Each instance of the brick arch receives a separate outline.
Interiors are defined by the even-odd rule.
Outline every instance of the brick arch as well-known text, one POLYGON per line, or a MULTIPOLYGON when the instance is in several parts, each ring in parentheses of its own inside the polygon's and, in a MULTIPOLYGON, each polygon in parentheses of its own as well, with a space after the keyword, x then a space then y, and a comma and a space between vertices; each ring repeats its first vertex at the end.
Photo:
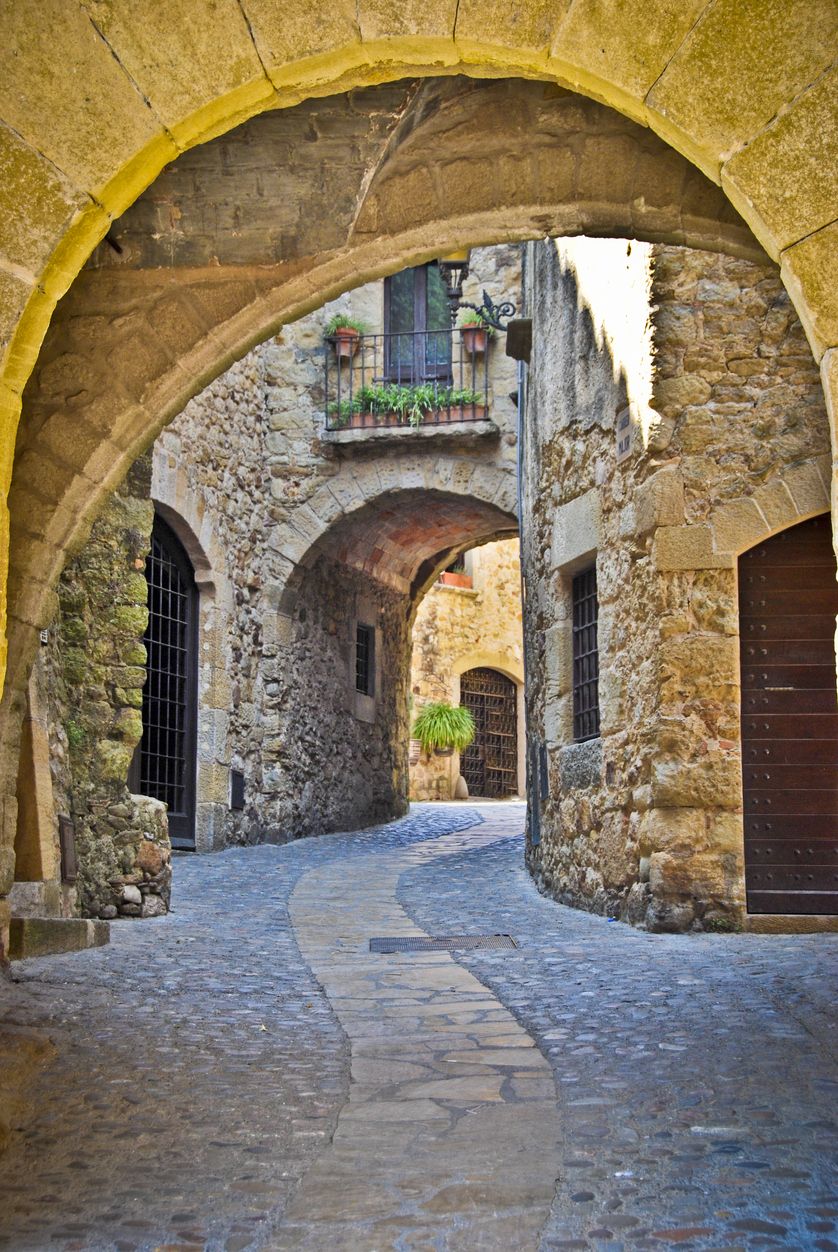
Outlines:
POLYGON ((324 555, 405 596, 407 616, 427 584, 456 551, 517 533, 517 519, 509 505, 515 489, 513 468, 475 467, 467 457, 440 457, 435 461, 415 464, 406 484, 398 472, 398 462, 393 462, 392 482, 385 472, 376 492, 372 490, 374 467, 365 483, 348 484, 345 492, 319 491, 304 508, 301 526, 278 535, 277 548, 289 561, 289 571, 278 602, 280 614, 292 615, 301 582, 320 556, 324 555))

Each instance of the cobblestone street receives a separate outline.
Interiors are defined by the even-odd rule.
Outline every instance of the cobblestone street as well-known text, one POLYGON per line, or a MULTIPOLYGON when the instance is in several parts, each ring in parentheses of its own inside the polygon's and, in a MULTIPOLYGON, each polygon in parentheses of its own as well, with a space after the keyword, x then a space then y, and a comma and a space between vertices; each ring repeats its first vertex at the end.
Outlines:
POLYGON ((838 1250, 838 1190, 834 1178, 836 1070, 833 1010, 837 936, 651 935, 541 899, 522 867, 523 805, 415 806, 409 818, 376 830, 176 859, 172 915, 136 924, 116 923, 109 948, 15 965, 16 986, 0 986, 0 1007, 7 1022, 46 1027, 59 1051, 32 1094, 34 1112, 17 1130, 0 1183, 0 1247, 25 1250, 253 1249, 597 1249, 682 1248, 716 1252, 765 1248, 838 1250), (511 933, 518 950, 372 954, 370 936, 511 933))

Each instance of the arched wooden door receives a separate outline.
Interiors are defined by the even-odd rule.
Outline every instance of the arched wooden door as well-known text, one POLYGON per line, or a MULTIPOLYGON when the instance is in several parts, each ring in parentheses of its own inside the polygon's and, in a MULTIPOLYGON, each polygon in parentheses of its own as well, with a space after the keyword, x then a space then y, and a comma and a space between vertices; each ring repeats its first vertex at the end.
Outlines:
POLYGON ((470 795, 488 798, 503 798, 518 793, 517 761, 517 685, 500 672, 486 668, 474 668, 461 675, 461 703, 470 710, 475 721, 476 733, 474 741, 461 755, 461 772, 467 783, 470 795))
POLYGON ((747 906, 750 913, 831 914, 838 913, 838 719, 834 641, 838 588, 829 514, 790 528, 741 556, 739 566, 744 814, 747 906))
POLYGON ((198 593, 193 569, 185 550, 169 526, 158 517, 154 521, 151 550, 146 565, 149 617, 145 640, 147 651, 147 678, 143 696, 143 734, 138 757, 139 791, 167 803, 170 839, 174 848, 195 849, 196 786, 198 593))

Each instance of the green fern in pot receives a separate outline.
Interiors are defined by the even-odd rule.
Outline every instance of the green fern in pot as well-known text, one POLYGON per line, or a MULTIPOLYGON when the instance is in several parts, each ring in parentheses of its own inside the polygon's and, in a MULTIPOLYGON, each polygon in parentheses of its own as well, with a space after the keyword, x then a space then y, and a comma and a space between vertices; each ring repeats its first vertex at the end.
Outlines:
POLYGON ((429 754, 434 751, 437 755, 449 755, 454 751, 462 751, 473 741, 475 734, 475 725, 471 712, 463 706, 454 706, 447 702, 433 702, 424 706, 413 724, 413 736, 420 741, 423 750, 429 754))

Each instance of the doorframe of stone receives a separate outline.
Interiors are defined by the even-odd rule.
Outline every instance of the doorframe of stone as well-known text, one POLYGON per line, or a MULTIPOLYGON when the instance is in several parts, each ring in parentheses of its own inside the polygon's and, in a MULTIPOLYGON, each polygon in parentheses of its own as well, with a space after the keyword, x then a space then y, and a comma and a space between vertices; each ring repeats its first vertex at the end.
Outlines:
POLYGON ((199 495, 192 489, 182 468, 172 468, 167 451, 154 449, 151 499, 155 509, 179 539, 192 563, 199 594, 198 615, 198 684, 196 776, 196 853, 212 851, 222 847, 225 820, 230 810, 229 782, 232 755, 228 729, 229 707, 229 680, 223 658, 223 642, 235 612, 233 589, 227 575, 222 549, 209 521, 210 512, 199 495))

